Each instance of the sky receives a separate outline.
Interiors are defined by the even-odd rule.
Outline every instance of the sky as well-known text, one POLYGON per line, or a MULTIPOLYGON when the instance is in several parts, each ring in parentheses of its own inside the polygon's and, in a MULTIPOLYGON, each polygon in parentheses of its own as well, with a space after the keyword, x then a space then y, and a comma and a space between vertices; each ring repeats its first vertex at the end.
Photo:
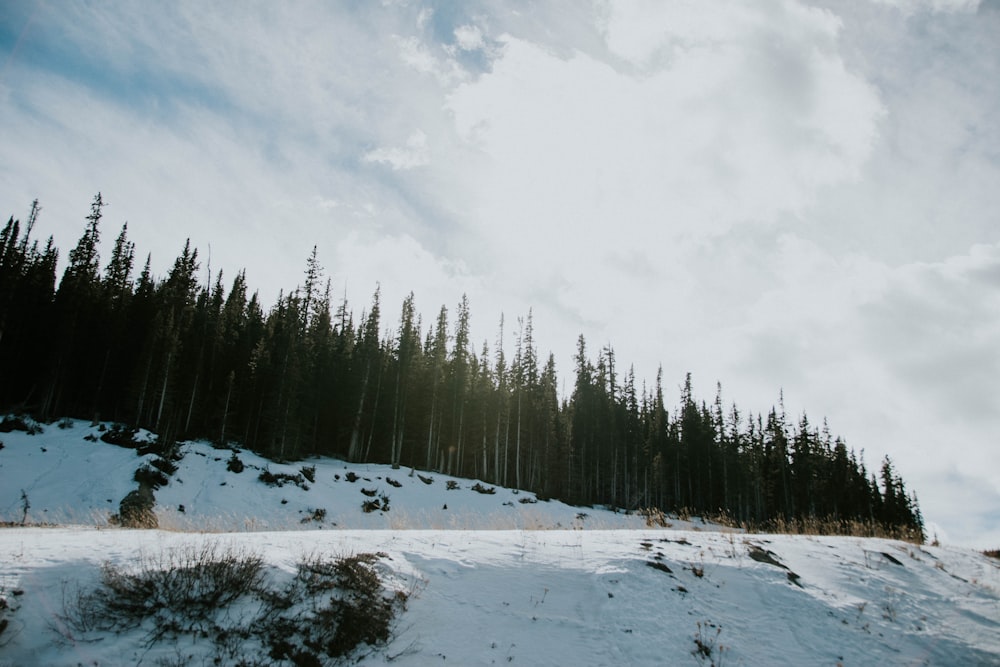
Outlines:
POLYGON ((313 245, 332 285, 360 313, 380 285, 385 326, 392 326, 410 290, 426 323, 468 294, 475 348, 496 349, 501 313, 508 354, 520 319, 531 311, 539 352, 553 352, 564 383, 570 383, 577 336, 584 334, 591 355, 611 344, 621 371, 630 366, 651 385, 661 365, 669 403, 676 403, 685 373, 691 372, 696 394, 710 402, 720 381, 725 403, 765 414, 782 396, 791 422, 804 412, 861 451, 873 470, 887 454, 918 498, 931 532, 944 542, 984 548, 1000 546, 1000 97, 1000 2, 967 0, 701 2, 521 0, 245 3, 33 2, 0 2, 0 215, 26 218, 32 199, 41 200, 38 236, 53 234, 64 256, 82 233, 91 200, 99 190, 108 204, 102 226, 105 258, 121 224, 162 276, 190 237, 207 276, 220 270, 229 281, 241 268, 266 305, 300 283, 313 245))

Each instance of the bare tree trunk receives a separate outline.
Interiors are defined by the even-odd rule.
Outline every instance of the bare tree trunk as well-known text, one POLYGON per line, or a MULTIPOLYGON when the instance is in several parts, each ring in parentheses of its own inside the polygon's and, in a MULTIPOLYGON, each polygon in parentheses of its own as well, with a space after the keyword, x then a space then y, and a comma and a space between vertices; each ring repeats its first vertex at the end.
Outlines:
POLYGON ((360 453, 360 430, 363 411, 370 371, 370 361, 363 375, 359 401, 354 420, 351 437, 348 457, 350 461, 358 461, 360 453))

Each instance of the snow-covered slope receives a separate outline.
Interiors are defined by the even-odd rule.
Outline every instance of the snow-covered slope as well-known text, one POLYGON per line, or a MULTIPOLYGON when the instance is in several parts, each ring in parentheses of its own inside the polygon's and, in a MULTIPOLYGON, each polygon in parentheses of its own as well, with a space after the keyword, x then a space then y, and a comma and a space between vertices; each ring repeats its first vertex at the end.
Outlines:
MULTIPOLYGON (((265 463, 243 452, 244 472, 227 472, 228 453, 192 443, 169 484, 156 492, 162 524, 236 529, 228 533, 100 528, 102 519, 135 484, 130 477, 140 459, 134 452, 84 440, 86 425, 64 430, 48 427, 41 435, 0 434, 0 511, 7 520, 20 521, 22 488, 30 501, 28 520, 66 515, 89 525, 0 529, 0 593, 11 607, 0 614, 9 624, 0 635, 0 665, 203 665, 219 657, 209 642, 188 638, 149 645, 143 633, 77 632, 62 621, 68 592, 94 585, 102 563, 129 565, 141 558, 208 542, 259 553, 275 574, 288 571, 307 554, 385 553, 380 567, 396 584, 413 594, 388 647, 361 657, 363 664, 432 665, 660 665, 664 664, 787 665, 1000 665, 1000 562, 965 549, 856 538, 738 534, 684 523, 685 529, 648 529, 638 518, 544 502, 520 503, 527 494, 498 489, 491 495, 471 491, 472 481, 455 480, 460 488, 447 491, 447 477, 374 466, 346 468, 343 462, 314 460, 316 483, 271 488, 256 479, 265 463), (390 496, 390 511, 362 513, 362 488, 390 496), (328 511, 323 521, 301 522, 321 507, 328 511), (434 478, 426 485, 416 474, 434 478)), ((272 473, 295 474, 304 464, 269 467, 272 473)), ((266 655, 244 655, 249 664, 267 664, 266 655)))
MULTIPOLYGON (((393 469, 387 465, 352 464, 326 457, 280 465, 243 450, 237 456, 244 469, 239 474, 229 470, 230 450, 219 450, 203 442, 189 442, 179 447, 183 456, 167 483, 155 491, 157 517, 161 528, 218 531, 354 528, 415 529, 479 529, 638 528, 647 525, 642 517, 598 509, 572 507, 557 501, 539 501, 534 494, 497 487, 483 482, 409 469, 393 469), (260 478, 265 471, 280 479, 279 484, 266 485, 260 478), (367 502, 371 511, 361 509, 367 502)), ((42 426, 43 432, 34 436, 18 431, 0 435, 5 447, 0 454, 0 521, 20 522, 23 517, 23 491, 29 502, 28 520, 32 522, 106 525, 109 516, 118 512, 120 499, 138 486, 132 475, 158 457, 151 454, 140 456, 135 450, 109 445, 98 439, 104 432, 86 422, 67 420, 65 428, 42 426)), ((690 528, 701 523, 674 521, 675 528, 690 528)))

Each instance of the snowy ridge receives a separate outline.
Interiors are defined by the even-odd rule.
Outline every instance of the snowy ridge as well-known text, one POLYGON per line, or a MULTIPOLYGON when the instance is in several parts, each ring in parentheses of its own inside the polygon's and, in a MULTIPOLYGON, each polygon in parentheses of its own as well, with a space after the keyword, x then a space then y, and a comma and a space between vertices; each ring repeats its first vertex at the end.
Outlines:
MULTIPOLYGON (((61 621, 67 592, 95 584, 102 563, 129 565, 141 557, 211 542, 260 554, 274 577, 290 572, 297 560, 308 554, 385 553, 380 566, 393 585, 413 593, 388 645, 357 654, 363 664, 426 665, 651 665, 674 664, 759 665, 995 665, 1000 664, 1000 562, 968 549, 924 546, 881 539, 743 534, 679 521, 673 529, 649 529, 639 517, 548 502, 519 502, 533 495, 496 488, 492 494, 473 491, 474 480, 456 480, 437 474, 319 459, 278 466, 242 452, 243 473, 227 471, 229 452, 190 442, 169 483, 156 491, 158 518, 166 530, 127 530, 104 527, 119 500, 136 486, 131 474, 151 455, 83 439, 91 429, 81 421, 66 429, 47 426, 42 434, 0 433, 0 517, 17 524, 23 516, 22 488, 29 502, 28 521, 74 516, 77 526, 0 529, 0 595, 7 605, 0 613, 7 626, 0 634, 0 665, 204 665, 219 658, 210 641, 176 640, 150 644, 141 632, 78 633, 61 621), (262 470, 293 476, 315 465, 315 481, 270 488, 258 479, 262 470), (390 511, 362 512, 362 501, 389 496, 390 511), (202 523, 227 533, 196 531, 202 523)), ((269 665, 266 655, 251 653, 243 658, 269 665)), ((227 657, 217 664, 239 664, 227 657)))

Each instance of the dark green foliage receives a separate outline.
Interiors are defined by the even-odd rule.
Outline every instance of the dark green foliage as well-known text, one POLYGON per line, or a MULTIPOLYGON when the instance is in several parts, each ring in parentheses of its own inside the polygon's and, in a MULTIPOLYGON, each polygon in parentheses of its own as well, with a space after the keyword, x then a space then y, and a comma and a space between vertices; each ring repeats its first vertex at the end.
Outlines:
MULTIPOLYGON (((805 416, 788 418, 782 402, 762 415, 724 407, 720 386, 711 405, 695 397, 691 375, 685 378, 678 404, 668 409, 661 372, 651 389, 620 365, 610 344, 592 353, 580 335, 568 397, 560 398, 554 358, 543 364, 536 348, 532 313, 517 319, 513 350, 506 350, 503 318, 492 355, 486 342, 477 355, 470 339, 470 306, 464 295, 452 313, 444 305, 426 328, 411 293, 405 300, 391 335, 383 330, 381 294, 377 288, 367 309, 357 318, 345 300, 334 308, 315 246, 307 257, 303 285, 282 294, 267 310, 239 271, 227 291, 220 271, 201 283, 198 251, 186 243, 164 279, 151 275, 149 257, 137 277, 133 277, 135 249, 123 224, 102 274, 97 250, 105 203, 98 193, 57 290, 55 276, 58 254, 51 240, 41 248, 31 237, 41 207, 33 203, 27 225, 10 218, 0 235, 0 408, 38 415, 110 419, 121 424, 102 436, 106 441, 171 458, 176 441, 201 436, 228 448, 233 443, 281 462, 322 455, 415 468, 534 491, 540 497, 619 508, 695 514, 763 530, 859 531, 922 540, 923 522, 917 501, 889 460, 873 476, 860 456, 805 416), (156 444, 137 443, 133 432, 139 426, 159 433, 156 444)), ((297 475, 262 474, 265 483, 306 485, 308 465, 297 475)), ((243 468, 235 454, 226 466, 235 473, 243 468)))
POLYGON ((227 461, 227 471, 235 473, 241 473, 245 468, 244 464, 241 459, 237 455, 234 451, 231 456, 227 461))
POLYGON ((101 441, 119 446, 137 450, 148 443, 137 440, 135 436, 139 429, 130 428, 123 424, 115 424, 109 429, 103 432, 100 437, 101 441))
POLYGON ((167 476, 162 472, 149 466, 142 466, 135 471, 134 476, 134 480, 142 486, 148 487, 153 490, 157 489, 168 484, 167 476))

